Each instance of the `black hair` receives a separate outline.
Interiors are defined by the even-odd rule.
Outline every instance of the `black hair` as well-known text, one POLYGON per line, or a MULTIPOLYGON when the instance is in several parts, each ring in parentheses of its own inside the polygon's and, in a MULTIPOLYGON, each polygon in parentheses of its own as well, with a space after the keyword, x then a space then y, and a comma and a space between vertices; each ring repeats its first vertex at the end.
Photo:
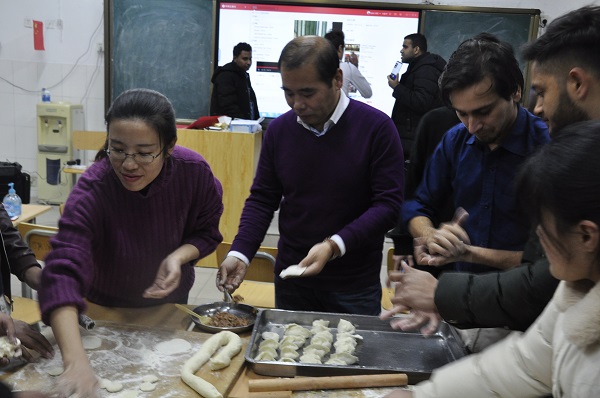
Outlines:
POLYGON ((250 44, 243 42, 239 42, 233 49, 233 56, 236 57, 240 55, 242 51, 245 51, 252 52, 252 48, 250 44))
POLYGON ((463 42, 451 56, 444 70, 439 79, 439 83, 442 99, 447 106, 452 107, 450 97, 451 91, 464 89, 482 81, 487 77, 492 79, 492 89, 501 97, 507 100, 524 86, 524 78, 515 56, 511 45, 488 33, 481 33, 463 42))
POLYGON ((413 49, 415 47, 419 47, 422 52, 427 52, 427 41, 426 37, 422 34, 418 33, 408 35, 403 38, 411 41, 413 49))
POLYGON ((522 51, 523 57, 527 60, 536 62, 549 70, 562 69, 561 66, 581 65, 589 67, 596 77, 600 79, 600 6, 586 6, 570 12, 552 21, 547 27, 545 33, 535 40, 524 45, 522 51))
MULTIPOLYGON (((600 226, 600 155, 600 121, 586 121, 569 125, 554 134, 552 141, 544 146, 524 163, 517 177, 516 196, 520 201, 520 208, 532 217, 533 225, 539 224, 542 218, 542 211, 552 214, 556 222, 556 228, 559 233, 564 232, 582 220, 589 220, 600 226)), ((562 247, 556 237, 549 236, 564 252, 568 253, 568 248, 562 247)))
MULTIPOLYGON (((171 102, 162 94, 153 90, 145 89, 130 89, 120 94, 113 102, 106 115, 105 120, 108 132, 112 122, 118 120, 140 120, 147 124, 157 132, 164 156, 167 155, 170 148, 176 141, 177 135, 175 112, 171 102)), ((105 151, 108 147, 108 136, 104 148, 97 153, 96 161, 106 157, 105 151)))
POLYGON ((288 69, 297 69, 305 65, 311 64, 315 66, 320 80, 331 87, 333 79, 339 68, 339 57, 337 51, 329 41, 319 36, 300 36, 289 42, 283 49, 278 62, 278 67, 281 71, 282 66, 288 69))
POLYGON ((332 30, 327 33, 326 33, 324 37, 329 41, 332 43, 336 50, 337 51, 341 45, 343 48, 345 45, 345 36, 342 30, 332 30))

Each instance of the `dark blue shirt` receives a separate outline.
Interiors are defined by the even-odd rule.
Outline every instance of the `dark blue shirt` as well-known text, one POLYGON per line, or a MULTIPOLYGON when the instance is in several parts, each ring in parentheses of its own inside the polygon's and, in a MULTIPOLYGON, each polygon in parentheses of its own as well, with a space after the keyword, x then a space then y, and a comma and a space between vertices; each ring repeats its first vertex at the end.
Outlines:
MULTIPOLYGON (((540 119, 519 106, 517 119, 510 133, 499 146, 492 151, 487 145, 480 142, 472 135, 462 123, 452 128, 446 133, 429 161, 422 181, 417 189, 414 200, 406 201, 402 210, 402 216, 406 223, 411 219, 418 216, 433 218, 442 211, 447 198, 454 197, 454 208, 463 207, 470 215, 464 226, 472 245, 493 249, 517 251, 522 250, 527 240, 530 226, 527 218, 518 212, 514 190, 514 180, 523 161, 539 147, 550 140, 546 124, 540 119)), ((455 269, 460 271, 479 272, 494 270, 494 268, 478 264, 456 262, 455 269)))

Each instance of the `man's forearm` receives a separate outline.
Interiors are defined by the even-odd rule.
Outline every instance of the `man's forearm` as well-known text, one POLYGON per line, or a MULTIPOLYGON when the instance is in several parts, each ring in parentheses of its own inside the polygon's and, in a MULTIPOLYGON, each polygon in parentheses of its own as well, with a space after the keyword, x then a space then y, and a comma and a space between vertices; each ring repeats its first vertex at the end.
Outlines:
POLYGON ((408 228, 409 232, 414 238, 418 238, 423 237, 430 233, 434 228, 433 224, 430 219, 424 216, 418 216, 411 219, 408 224, 408 228))
POLYGON ((523 251, 511 251, 486 248, 467 245, 467 251, 461 258, 462 261, 473 263, 481 264, 500 269, 510 269, 520 264, 521 262, 523 251))

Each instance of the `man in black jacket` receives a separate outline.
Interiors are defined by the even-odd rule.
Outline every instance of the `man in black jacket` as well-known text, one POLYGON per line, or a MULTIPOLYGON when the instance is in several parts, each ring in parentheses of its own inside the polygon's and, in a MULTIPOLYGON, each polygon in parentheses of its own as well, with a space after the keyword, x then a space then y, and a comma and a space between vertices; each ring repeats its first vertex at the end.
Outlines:
POLYGON ((445 60, 438 55, 427 52, 427 41, 424 35, 417 33, 404 37, 401 53, 401 61, 409 65, 407 71, 401 76, 392 77, 388 75, 388 84, 393 90, 392 96, 396 99, 392 113, 392 118, 400 135, 404 152, 405 161, 409 159, 412 146, 415 138, 414 133, 421 117, 430 110, 442 106, 439 96, 438 79, 446 64, 445 60))
MULTIPOLYGON (((407 330, 421 327, 422 333, 429 334, 437 329, 440 316, 448 322, 461 328, 490 327, 504 326, 514 330, 526 330, 538 316, 551 298, 559 281, 550 274, 548 262, 544 256, 534 232, 525 248, 521 265, 507 271, 476 275, 465 273, 445 273, 437 280, 427 273, 403 266, 404 273, 392 273, 389 280, 397 283, 393 310, 381 316, 385 318, 409 308, 413 314, 407 318, 393 321, 394 327, 407 330)), ((600 120, 600 7, 584 7, 571 12, 552 22, 542 36, 525 46, 523 53, 524 58, 533 62, 532 73, 532 87, 537 96, 534 112, 545 119, 553 135, 564 126, 583 120, 600 120)), ((427 255, 416 248, 415 254, 417 262, 428 261, 427 255)), ((449 226, 453 228, 461 228, 457 225, 449 226)))
POLYGON ((229 63, 217 68, 211 80, 213 86, 210 109, 210 114, 218 116, 225 115, 233 118, 237 118, 255 120, 259 118, 259 112, 255 93, 252 88, 248 71, 252 63, 252 49, 250 45, 246 43, 238 43, 233 50, 233 61, 229 63))

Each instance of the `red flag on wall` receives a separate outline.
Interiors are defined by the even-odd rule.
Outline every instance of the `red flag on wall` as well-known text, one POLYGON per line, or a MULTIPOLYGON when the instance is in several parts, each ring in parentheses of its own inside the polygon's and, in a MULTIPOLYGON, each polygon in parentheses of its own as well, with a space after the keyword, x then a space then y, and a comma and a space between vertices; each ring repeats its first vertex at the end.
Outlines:
POLYGON ((43 22, 34 20, 33 23, 33 29, 34 49, 36 50, 40 50, 44 51, 45 50, 44 46, 43 27, 43 22))

